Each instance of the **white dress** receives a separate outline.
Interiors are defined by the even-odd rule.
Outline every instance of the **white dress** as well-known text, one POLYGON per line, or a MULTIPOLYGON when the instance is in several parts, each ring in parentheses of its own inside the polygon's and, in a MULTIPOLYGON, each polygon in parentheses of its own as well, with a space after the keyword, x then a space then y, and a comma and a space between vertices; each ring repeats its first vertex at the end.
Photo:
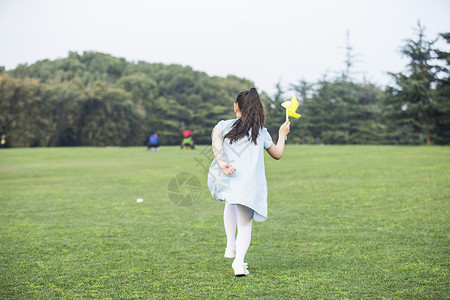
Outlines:
MULTIPOLYGON (((253 219, 258 222, 266 221, 267 215, 267 183, 265 175, 264 158, 264 149, 269 148, 272 144, 272 139, 266 128, 261 128, 258 136, 256 145, 249 138, 245 136, 230 145, 229 139, 224 139, 223 144, 223 152, 225 160, 231 164, 237 171, 230 175, 225 175, 219 167, 215 158, 213 161, 209 170, 208 177, 208 187, 214 199, 232 204, 239 204, 244 205, 254 210, 254 214, 253 219)), ((232 119, 219 122, 214 128, 220 129, 224 137, 231 129, 236 119, 232 119)))

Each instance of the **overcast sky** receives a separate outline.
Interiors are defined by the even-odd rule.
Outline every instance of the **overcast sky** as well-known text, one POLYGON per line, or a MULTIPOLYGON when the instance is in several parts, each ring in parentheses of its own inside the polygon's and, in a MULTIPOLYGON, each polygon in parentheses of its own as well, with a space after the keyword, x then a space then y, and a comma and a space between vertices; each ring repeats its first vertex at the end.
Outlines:
MULTIPOLYGON (((315 81, 327 73, 332 76, 344 68, 346 32, 350 32, 350 43, 356 56, 354 69, 357 80, 366 79, 381 86, 391 82, 386 72, 404 71, 406 60, 401 58, 399 51, 406 39, 414 37, 414 31, 419 18, 426 29, 426 37, 431 40, 437 37, 439 33, 450 31, 450 0, 275 0, 271 1, 223 0, 166 0, 156 1, 146 0, 0 0, 0 65, 9 70, 24 62, 30 64, 42 59, 54 59, 66 57, 69 51, 99 51, 134 61, 173 63, 190 66, 196 70, 219 76, 235 75, 252 80, 258 89, 273 93, 275 84, 280 81, 285 87, 300 80, 315 81)), ((445 43, 441 43, 443 49, 449 49, 445 43)))

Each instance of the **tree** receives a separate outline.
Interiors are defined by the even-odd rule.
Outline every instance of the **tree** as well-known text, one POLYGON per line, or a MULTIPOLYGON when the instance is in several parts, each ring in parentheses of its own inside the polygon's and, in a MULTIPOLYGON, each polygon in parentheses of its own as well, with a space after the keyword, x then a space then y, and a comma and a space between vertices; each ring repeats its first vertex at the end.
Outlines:
POLYGON ((253 86, 252 82, 235 76, 221 77, 212 77, 186 66, 128 62, 123 59, 106 54, 94 52, 85 52, 81 55, 75 52, 70 52, 68 57, 55 60, 42 60, 30 65, 20 65, 16 69, 6 72, 2 69, 0 75, 0 124, 2 133, 6 132, 8 136, 8 146, 88 146, 119 145, 124 146, 143 145, 151 132, 159 131, 162 144, 178 144, 181 140, 181 133, 188 127, 193 130, 196 142, 209 143, 211 131, 218 120, 233 117, 233 105, 235 93, 253 86))
MULTIPOLYGON (((288 100, 284 95, 285 93, 281 87, 281 83, 278 83, 275 85, 276 91, 273 97, 269 97, 267 94, 263 93, 261 94, 261 98, 265 106, 266 114, 266 122, 265 126, 268 130, 271 135, 273 140, 276 142, 278 138, 278 133, 280 125, 285 121, 285 109, 280 104, 288 100)), ((289 141, 292 141, 292 137, 296 134, 292 128, 292 122, 291 125, 291 132, 289 135, 289 141)))
POLYGON ((392 110, 390 117, 401 124, 407 124, 411 126, 415 129, 423 130, 425 134, 427 144, 431 146, 431 139, 430 132, 436 121, 436 105, 433 99, 433 87, 436 83, 436 67, 432 64, 433 54, 433 45, 436 41, 425 41, 424 28, 418 21, 417 36, 415 40, 411 39, 407 40, 406 45, 402 48, 401 53, 409 59, 407 66, 407 74, 399 73, 389 73, 395 78, 396 87, 388 87, 388 104, 392 110))
POLYGON ((5 73, 0 75, 0 121, 1 131, 7 135, 8 146, 13 147, 47 146, 51 138, 52 134, 51 120, 46 117, 50 114, 50 104, 46 96, 46 87, 39 84, 38 79, 24 78, 12 78, 5 73))
MULTIPOLYGON (((291 122, 291 130, 296 133, 299 137, 302 144, 314 143, 314 138, 310 130, 311 126, 310 112, 309 113, 312 102, 311 101, 311 97, 313 90, 314 85, 302 79, 296 84, 291 84, 289 89, 293 90, 299 102, 299 113, 303 116, 297 121, 291 122)), ((296 138, 290 140, 296 142, 296 138)))
MULTIPOLYGON (((440 144, 450 144, 450 74, 449 70, 450 60, 450 53, 445 51, 435 50, 437 60, 443 61, 443 64, 436 67, 438 71, 438 76, 435 91, 434 102, 437 110, 436 119, 436 123, 433 132, 435 135, 436 142, 440 144)), ((441 37, 450 45, 450 33, 442 33, 441 37)))
POLYGON ((52 138, 49 146, 75 146, 79 145, 80 114, 79 113, 83 103, 87 100, 87 96, 85 92, 84 87, 79 77, 75 75, 75 78, 69 81, 65 81, 61 83, 49 83, 48 93, 52 106, 52 123, 54 128, 52 138))

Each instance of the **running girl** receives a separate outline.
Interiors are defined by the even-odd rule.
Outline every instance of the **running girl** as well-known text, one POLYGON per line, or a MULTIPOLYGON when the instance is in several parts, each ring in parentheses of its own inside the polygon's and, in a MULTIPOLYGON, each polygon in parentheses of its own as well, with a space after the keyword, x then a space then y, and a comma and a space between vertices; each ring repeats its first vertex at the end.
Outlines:
POLYGON ((234 105, 236 119, 220 121, 214 128, 212 134, 212 147, 215 159, 213 161, 208 174, 208 186, 214 199, 225 202, 224 217, 224 222, 227 239, 227 244, 224 257, 234 259, 232 266, 235 276, 245 276, 249 274, 244 258, 249 247, 251 239, 252 221, 261 222, 267 219, 267 186, 264 163, 264 149, 275 159, 280 159, 284 151, 285 138, 290 130, 290 123, 288 119, 279 129, 278 143, 274 144, 270 135, 264 125, 266 116, 263 104, 255 88, 237 93, 234 105), (236 238, 236 228, 238 233, 236 238))

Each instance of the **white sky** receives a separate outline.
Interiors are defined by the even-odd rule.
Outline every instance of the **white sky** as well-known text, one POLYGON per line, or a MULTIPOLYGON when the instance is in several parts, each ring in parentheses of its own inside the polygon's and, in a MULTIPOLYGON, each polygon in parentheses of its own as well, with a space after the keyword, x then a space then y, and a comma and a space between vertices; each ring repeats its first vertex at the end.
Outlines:
MULTIPOLYGON (((407 60, 401 58, 399 51, 405 40, 414 37, 414 31, 419 18, 426 29, 426 37, 430 40, 436 38, 439 33, 450 31, 450 0, 275 0, 271 1, 241 0, 154 0, 0 0, 0 64, 10 70, 23 63, 31 64, 42 59, 53 59, 66 57, 69 51, 97 51, 107 53, 133 61, 161 62, 167 64, 174 63, 191 66, 195 70, 203 71, 210 75, 224 76, 231 74, 253 80, 257 88, 272 94, 278 80, 285 87, 300 80, 315 81, 328 72, 331 77, 344 68, 346 32, 350 31, 350 44, 358 56, 354 69, 360 81, 364 77, 370 81, 382 85, 388 84, 391 78, 385 73, 403 71, 407 60)), ((448 49, 447 44, 441 43, 441 49, 448 49)))

